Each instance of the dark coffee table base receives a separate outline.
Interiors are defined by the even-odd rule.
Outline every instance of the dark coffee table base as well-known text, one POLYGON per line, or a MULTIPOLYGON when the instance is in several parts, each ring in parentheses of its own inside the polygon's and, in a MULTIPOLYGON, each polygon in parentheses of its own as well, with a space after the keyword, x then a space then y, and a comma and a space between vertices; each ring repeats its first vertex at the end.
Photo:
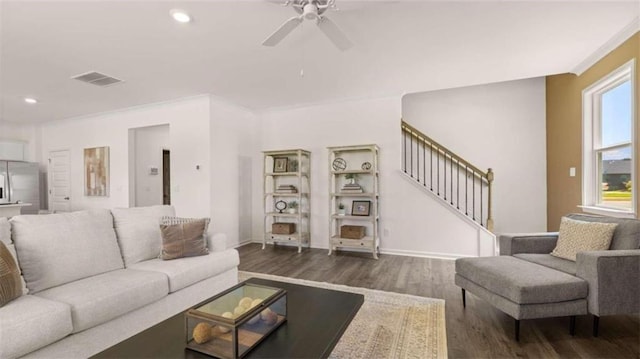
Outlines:
MULTIPOLYGON (((288 310, 287 321, 282 326, 272 333, 245 357, 249 358, 285 358, 289 357, 320 358, 328 357, 364 301, 364 297, 358 294, 336 291, 256 278, 251 278, 247 282, 286 289, 288 299, 288 310)), ((184 313, 180 313, 94 356, 94 358, 210 358, 205 355, 185 348, 184 313)))

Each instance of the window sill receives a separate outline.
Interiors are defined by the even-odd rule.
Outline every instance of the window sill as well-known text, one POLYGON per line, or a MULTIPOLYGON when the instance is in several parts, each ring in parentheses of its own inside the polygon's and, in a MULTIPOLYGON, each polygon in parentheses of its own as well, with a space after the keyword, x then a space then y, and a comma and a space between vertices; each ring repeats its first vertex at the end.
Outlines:
POLYGON ((621 218, 631 218, 635 220, 636 216, 635 212, 631 211, 618 210, 614 209, 600 207, 579 205, 578 207, 582 209, 586 213, 596 214, 605 216, 621 218))

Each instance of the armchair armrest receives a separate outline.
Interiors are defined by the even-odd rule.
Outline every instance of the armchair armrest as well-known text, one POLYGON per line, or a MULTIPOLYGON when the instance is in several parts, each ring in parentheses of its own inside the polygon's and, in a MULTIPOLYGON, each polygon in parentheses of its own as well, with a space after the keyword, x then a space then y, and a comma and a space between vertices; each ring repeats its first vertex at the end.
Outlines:
POLYGON ((227 237, 225 233, 208 233, 207 238, 207 244, 210 252, 215 252, 222 251, 227 249, 227 237))
POLYGON ((587 281, 589 285, 588 304, 589 312, 598 316, 620 314, 631 314, 640 313, 640 249, 622 250, 590 251, 577 253, 577 276, 587 281))
POLYGON ((558 232, 550 232, 548 233, 537 233, 515 234, 504 234, 499 237, 499 243, 500 255, 512 255, 520 253, 531 253, 548 254, 555 248, 558 237, 558 232))

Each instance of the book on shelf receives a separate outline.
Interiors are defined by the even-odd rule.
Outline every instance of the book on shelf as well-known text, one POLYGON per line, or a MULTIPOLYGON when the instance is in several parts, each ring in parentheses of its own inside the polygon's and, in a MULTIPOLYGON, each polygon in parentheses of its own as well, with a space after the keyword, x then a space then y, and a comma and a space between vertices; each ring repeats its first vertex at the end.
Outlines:
POLYGON ((275 192, 278 193, 287 194, 291 194, 298 193, 298 191, 296 187, 292 185, 279 185, 276 190, 275 192))

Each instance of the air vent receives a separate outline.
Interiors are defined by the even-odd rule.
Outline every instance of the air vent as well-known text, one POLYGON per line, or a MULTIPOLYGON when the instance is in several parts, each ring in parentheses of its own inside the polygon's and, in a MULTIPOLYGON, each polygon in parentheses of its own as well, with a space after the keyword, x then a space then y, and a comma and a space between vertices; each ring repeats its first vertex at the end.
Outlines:
POLYGON ((111 85, 122 82, 122 80, 97 72, 94 71, 74 76, 72 78, 80 81, 103 87, 111 85))

